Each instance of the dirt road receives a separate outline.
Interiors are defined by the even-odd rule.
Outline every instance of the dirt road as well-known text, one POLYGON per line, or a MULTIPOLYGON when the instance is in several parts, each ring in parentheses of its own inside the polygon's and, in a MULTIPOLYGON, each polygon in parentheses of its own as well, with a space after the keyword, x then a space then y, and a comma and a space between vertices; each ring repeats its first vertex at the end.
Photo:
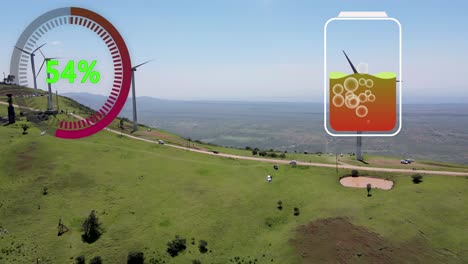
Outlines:
MULTIPOLYGON (((306 166, 318 167, 331 168, 337 168, 342 169, 367 171, 384 172, 404 173, 411 174, 417 174, 415 173, 424 174, 440 175, 453 176, 461 176, 468 177, 468 172, 441 171, 431 170, 422 170, 386 168, 378 167, 367 167, 351 165, 340 164, 337 166, 334 164, 317 163, 309 162, 303 162, 297 161, 297 165, 306 166)), ((244 156, 222 153, 215 154, 215 153, 209 151, 201 150, 180 146, 169 144, 165 144, 165 146, 199 153, 207 155, 217 156, 242 160, 247 160, 271 163, 274 164, 289 164, 288 160, 269 159, 265 158, 244 156)), ((126 134, 112 129, 106 128, 105 130, 113 133, 118 134, 137 140, 139 140, 154 144, 158 144, 158 142, 126 134)), ((76 118, 81 120, 85 118, 83 118, 75 114, 71 114, 76 118)), ((31 110, 35 109, 24 107, 20 108, 26 108, 31 110)), ((0 102, 0 104, 6 104, 8 103, 0 102)))
MULTIPOLYGON (((354 169, 364 171, 387 172, 405 173, 414 174, 418 173, 421 174, 445 175, 448 176, 468 176, 468 172, 439 171, 427 170, 399 169, 392 168, 370 167, 366 167, 351 165, 347 165, 341 164, 337 166, 340 169, 347 169, 352 170, 354 169)), ((171 147, 203 154, 243 160, 247 160, 271 163, 274 164, 289 164, 288 160, 269 159, 265 158, 243 156, 231 154, 221 153, 216 154, 212 152, 203 150, 199 150, 191 148, 169 144, 165 144, 165 146, 171 147)), ((316 163, 310 162, 303 162, 297 161, 297 165, 306 166, 320 167, 331 168, 336 168, 335 164, 316 163)), ((149 143, 158 144, 157 142, 150 140, 137 137, 120 132, 112 129, 106 128, 107 131, 125 136, 134 139, 144 141, 149 143)), ((81 117, 76 115, 72 115, 79 119, 84 119, 81 117)))

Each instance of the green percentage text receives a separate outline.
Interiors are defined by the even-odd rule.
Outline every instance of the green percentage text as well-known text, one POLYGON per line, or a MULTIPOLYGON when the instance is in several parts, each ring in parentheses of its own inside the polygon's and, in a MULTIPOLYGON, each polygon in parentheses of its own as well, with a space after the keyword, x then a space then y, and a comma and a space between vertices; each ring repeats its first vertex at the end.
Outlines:
MULTIPOLYGON (((75 60, 69 60, 62 72, 60 73, 58 69, 54 68, 59 66, 59 60, 47 60, 46 64, 47 80, 46 78, 47 83, 56 83, 60 79, 68 79, 70 83, 74 83, 76 78, 77 78, 77 74, 75 74, 75 60)), ((100 72, 92 70, 96 64, 96 60, 91 61, 90 66, 86 60, 80 60, 77 65, 78 72, 85 73, 81 79, 81 83, 85 83, 88 80, 94 84, 99 82, 100 78, 100 72)))

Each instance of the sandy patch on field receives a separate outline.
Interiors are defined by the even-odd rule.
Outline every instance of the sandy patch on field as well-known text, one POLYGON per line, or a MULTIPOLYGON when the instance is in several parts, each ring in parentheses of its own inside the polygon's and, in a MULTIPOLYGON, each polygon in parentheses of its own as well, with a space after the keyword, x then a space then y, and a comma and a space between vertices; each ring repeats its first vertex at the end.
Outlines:
POLYGON ((376 178, 368 177, 345 177, 341 179, 340 178, 340 182, 343 186, 347 187, 362 188, 367 188, 367 184, 371 184, 372 188, 376 188, 386 190, 390 190, 393 186, 393 181, 376 178))

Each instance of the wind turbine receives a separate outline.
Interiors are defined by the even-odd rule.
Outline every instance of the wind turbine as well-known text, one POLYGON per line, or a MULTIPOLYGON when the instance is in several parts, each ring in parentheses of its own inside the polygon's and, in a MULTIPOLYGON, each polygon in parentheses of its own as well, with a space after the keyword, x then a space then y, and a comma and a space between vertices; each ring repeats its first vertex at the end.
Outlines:
MULTIPOLYGON (((359 135, 362 134, 362 131, 357 131, 357 135, 356 150, 356 160, 360 161, 364 160, 362 158, 362 137, 359 135)), ((343 51, 343 52, 349 64, 352 69, 354 74, 357 74, 358 72, 353 64, 349 58, 344 50, 343 51)))
MULTIPOLYGON (((52 92, 51 83, 48 83, 48 110, 51 111, 53 110, 53 105, 52 92)), ((39 49, 40 52, 44 59, 39 70, 37 75, 39 75, 39 74, 45 63, 46 63, 51 60, 58 59, 59 59, 58 57, 54 58, 50 58, 46 57, 45 56, 42 51, 42 50, 39 49)), ((47 78, 50 79, 50 74, 51 73, 47 72, 47 78)))
POLYGON ((37 95, 37 82, 36 80, 37 76, 35 70, 35 65, 34 60, 35 52, 45 45, 47 43, 45 43, 43 44, 31 52, 26 51, 20 48, 15 46, 15 48, 29 55, 30 55, 31 64, 33 76, 34 86, 34 94, 37 95))
POLYGON ((147 63, 153 61, 151 60, 150 60, 133 67, 132 68, 132 95, 133 113, 133 132, 137 131, 138 130, 137 117, 136 103, 135 86, 135 72, 137 69, 139 67, 147 63))

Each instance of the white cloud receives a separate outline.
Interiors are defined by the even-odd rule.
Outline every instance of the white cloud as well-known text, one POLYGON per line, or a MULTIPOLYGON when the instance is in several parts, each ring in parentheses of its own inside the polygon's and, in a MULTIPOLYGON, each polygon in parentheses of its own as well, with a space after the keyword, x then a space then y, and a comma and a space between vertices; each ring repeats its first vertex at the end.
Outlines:
POLYGON ((48 44, 55 46, 60 45, 62 45, 62 41, 55 40, 57 41, 53 41, 48 44))

